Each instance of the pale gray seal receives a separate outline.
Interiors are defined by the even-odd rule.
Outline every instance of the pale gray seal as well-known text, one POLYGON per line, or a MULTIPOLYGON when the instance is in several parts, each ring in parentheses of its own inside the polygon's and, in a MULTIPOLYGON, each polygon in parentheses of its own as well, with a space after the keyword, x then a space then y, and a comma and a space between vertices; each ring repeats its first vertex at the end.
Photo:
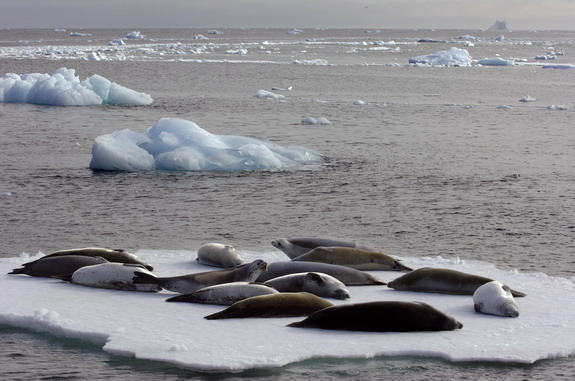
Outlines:
POLYGON ((197 260, 206 265, 218 267, 229 268, 240 265, 244 262, 239 253, 233 246, 219 243, 207 243, 200 247, 197 252, 197 260))
POLYGON ((75 284, 92 287, 133 291, 155 292, 161 289, 158 285, 152 284, 134 284, 132 280, 135 274, 144 274, 151 275, 151 272, 142 265, 110 262, 83 267, 77 270, 73 274, 63 277, 57 277, 75 284))
POLYGON ((185 275, 170 277, 157 277, 151 274, 136 273, 133 279, 134 283, 139 284, 155 284, 165 289, 183 294, 190 294, 202 288, 219 284, 241 281, 251 282, 255 281, 260 274, 266 270, 267 263, 262 260, 256 260, 248 264, 243 264, 230 269, 210 271, 185 275))
POLYGON ((107 260, 101 257, 96 257, 73 255, 66 255, 68 256, 47 257, 43 257, 31 262, 24 263, 22 268, 16 269, 7 274, 23 274, 36 277, 57 277, 71 274, 80 268, 86 266, 109 262, 107 260))
POLYGON ((297 261, 318 262, 339 265, 353 268, 359 270, 401 271, 411 271, 412 269, 403 265, 397 260, 390 256, 384 253, 349 247, 318 247, 310 251, 297 257, 292 259, 292 261, 297 261))
POLYGON ((519 317, 519 310, 509 287, 498 281, 492 281, 482 285, 474 292, 473 296, 474 308, 476 312, 507 317, 519 317))
POLYGON ((306 272, 314 272, 327 274, 332 276, 339 280, 347 286, 370 285, 386 285, 386 283, 376 278, 370 274, 354 269, 348 267, 323 263, 291 261, 293 262, 274 262, 268 265, 267 270, 258 277, 256 281, 262 283, 277 277, 290 274, 306 272))
POLYGON ((312 294, 304 292, 299 293, 281 293, 251 297, 235 303, 226 309, 217 313, 206 316, 204 317, 209 320, 235 318, 245 318, 254 317, 263 318, 282 317, 305 316, 319 310, 333 305, 333 304, 312 294))
POLYGON ((190 294, 179 295, 165 300, 168 302, 180 302, 225 305, 231 305, 236 302, 250 297, 262 295, 275 294, 279 292, 272 287, 262 284, 257 284, 246 282, 233 282, 229 283, 220 284, 200 289, 190 294))
POLYGON ((153 267, 142 260, 137 256, 122 249, 112 249, 92 247, 85 248, 80 248, 56 251, 45 256, 46 257, 51 257, 69 255, 98 256, 102 257, 111 262, 139 264, 145 267, 150 271, 153 271, 153 267))
POLYGON ((289 257, 292 259, 308 252, 318 247, 349 247, 370 250, 368 247, 355 243, 327 238, 319 238, 293 237, 291 238, 280 238, 272 241, 271 244, 285 253, 289 257))
POLYGON ((377 301, 354 304, 343 304, 323 309, 312 314, 302 321, 289 324, 290 327, 311 328, 317 328, 333 330, 388 332, 435 331, 440 331, 460 329, 464 326, 452 317, 425 303, 417 302, 385 301, 377 301))
POLYGON ((350 298, 350 294, 343 283, 336 278, 326 274, 311 272, 303 273, 290 274, 267 280, 264 284, 272 287, 281 292, 308 292, 321 297, 340 299, 345 299, 350 298))
MULTIPOLYGON (((493 279, 449 269, 427 267, 414 270, 388 283, 388 287, 401 291, 407 291, 437 293, 465 295, 473 295, 477 288, 486 283, 493 281, 493 279)), ((512 290, 512 294, 518 297, 526 295, 518 291, 512 290)))

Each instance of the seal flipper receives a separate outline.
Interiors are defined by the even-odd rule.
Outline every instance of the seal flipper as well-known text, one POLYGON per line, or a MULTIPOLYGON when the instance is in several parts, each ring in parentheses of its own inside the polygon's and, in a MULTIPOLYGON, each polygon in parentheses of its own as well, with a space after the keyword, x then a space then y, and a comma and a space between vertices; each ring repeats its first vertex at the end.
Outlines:
POLYGON ((14 269, 10 272, 6 274, 26 274, 26 267, 21 267, 23 268, 14 269))
POLYGON ((474 310, 477 312, 483 312, 481 311, 482 309, 482 305, 480 304, 476 304, 478 303, 474 304, 474 310))
POLYGON ((511 294, 515 297, 524 297, 528 295, 522 292, 511 289, 510 288, 511 294))

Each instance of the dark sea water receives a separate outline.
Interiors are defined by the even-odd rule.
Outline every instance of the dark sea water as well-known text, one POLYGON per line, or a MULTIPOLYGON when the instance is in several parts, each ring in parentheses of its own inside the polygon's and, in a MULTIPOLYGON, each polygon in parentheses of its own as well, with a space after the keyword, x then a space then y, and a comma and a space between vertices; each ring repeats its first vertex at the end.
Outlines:
MULTIPOLYGON (((387 31, 305 30, 300 35, 288 35, 282 30, 223 30, 223 35, 208 35, 206 30, 141 30, 147 39, 126 43, 143 48, 124 51, 124 59, 93 61, 79 58, 130 30, 90 30, 88 37, 71 37, 68 32, 0 30, 0 73, 50 73, 61 67, 73 68, 82 79, 94 73, 155 98, 151 107, 55 107, 24 104, 0 104, 0 257, 86 246, 137 249, 195 250, 205 242, 227 242, 240 249, 270 251, 270 240, 287 236, 315 236, 357 241, 399 256, 442 256, 495 263, 497 267, 575 279, 575 110, 573 100, 575 70, 545 69, 533 58, 551 50, 564 52, 553 63, 575 63, 575 32, 387 31), (258 137, 283 145, 301 145, 323 153, 325 164, 281 171, 112 173, 93 172, 88 168, 93 140, 98 136, 127 128, 141 132, 163 117, 186 118, 212 133, 258 137), (407 66, 408 58, 454 47, 466 48, 475 59, 496 56, 525 59, 528 63, 511 67, 428 68, 407 66), (254 98, 258 90, 292 86, 281 103, 254 98), (204 44, 207 52, 196 54, 173 53, 176 42, 192 47, 204 44), (397 42, 398 51, 367 50, 377 40, 397 42), (301 125, 303 117, 327 117, 333 124, 325 126, 301 125), (479 38, 472 46, 460 45, 458 37, 469 35, 479 38), (302 65, 292 61, 325 59, 330 65, 302 65), (225 54, 227 49, 247 48, 247 55, 225 54), (547 110, 549 105, 565 105, 567 110, 547 110), (416 43, 422 37, 445 42, 416 43), (209 37, 206 41, 193 40, 199 33, 209 37), (501 33, 505 43, 490 42, 501 33), (529 94, 536 102, 518 102, 529 94), (361 98, 367 105, 354 105, 361 98)), ((217 379, 431 379, 506 380, 575 378, 573 356, 527 365, 491 363, 453 363, 429 358, 317 359, 269 370, 254 370, 236 374, 201 374, 159 363, 112 356, 91 344, 0 326, 0 379, 98 380, 217 379)), ((117 52, 105 52, 108 57, 116 57, 117 52)))

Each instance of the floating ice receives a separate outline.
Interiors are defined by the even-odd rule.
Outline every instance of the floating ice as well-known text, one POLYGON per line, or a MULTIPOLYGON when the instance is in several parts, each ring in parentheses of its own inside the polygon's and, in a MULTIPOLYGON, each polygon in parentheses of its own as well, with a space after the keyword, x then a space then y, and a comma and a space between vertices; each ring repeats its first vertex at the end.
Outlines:
POLYGON ((495 58, 487 58, 479 60, 477 63, 484 66, 513 66, 514 64, 515 63, 511 60, 506 60, 502 58, 497 57, 495 58))
POLYGON ((506 31, 508 30, 507 25, 505 20, 499 21, 500 20, 496 20, 496 21, 493 25, 488 28, 488 30, 493 31, 506 31))
MULTIPOLYGON (((419 356, 439 358, 456 362, 481 361, 530 364, 543 359, 571 356, 575 354, 572 330, 575 313, 575 284, 573 280, 534 273, 501 270, 486 262, 453 260, 449 258, 401 258, 404 264, 414 268, 429 266, 447 268, 490 277, 526 293, 526 297, 515 299, 521 315, 514 319, 475 313, 471 296, 432 294, 396 291, 384 286, 348 287, 352 298, 345 300, 329 300, 336 305, 381 300, 419 301, 428 303, 463 323, 462 330, 440 332, 374 333, 291 328, 286 325, 304 318, 250 318, 213 321, 202 317, 223 310, 222 306, 164 302, 176 294, 166 291, 156 293, 110 290, 86 287, 48 278, 37 278, 6 274, 24 262, 42 257, 40 253, 31 257, 23 253, 20 258, 0 258, 0 286, 3 291, 0 301, 0 324, 87 341, 99 345, 108 353, 170 363, 178 367, 208 371, 240 371, 245 369, 278 367, 312 358, 371 358, 375 356, 419 356)), ((157 276, 171 276, 213 270, 195 261, 196 253, 191 251, 141 250, 135 254, 153 265, 157 276)), ((278 251, 242 252, 245 261, 251 261, 260 258, 268 262, 285 260, 285 254, 278 251)), ((388 282, 402 274, 381 270, 371 274, 388 282)))
POLYGON ((575 69, 575 64, 551 64, 547 65, 545 65, 541 68, 548 69, 575 69))
POLYGON ((327 60, 323 59, 314 59, 310 60, 294 60, 293 63, 296 64, 306 65, 319 66, 328 66, 329 64, 327 60))
POLYGON ((278 100, 283 99, 286 97, 284 95, 280 94, 276 94, 272 92, 263 89, 258 91, 254 96, 260 99, 267 99, 278 100))
POLYGON ((144 34, 143 36, 140 31, 132 31, 124 36, 124 38, 131 39, 142 39, 144 38, 144 34))
POLYGON ((467 50, 453 47, 446 51, 442 51, 429 55, 424 55, 409 59, 409 63, 418 65, 437 66, 471 66, 472 59, 467 50))
POLYGON ((122 171, 180 170, 185 171, 210 170, 245 170, 286 168, 322 162, 321 154, 303 147, 291 146, 286 148, 269 142, 249 137, 212 134, 190 121, 172 118, 162 118, 156 125, 152 126, 144 133, 138 133, 127 129, 97 137, 92 148, 92 159, 89 167, 95 170, 122 171))
MULTIPOLYGON (((110 81, 100 75, 93 75, 82 81, 76 76, 74 69, 60 68, 51 75, 36 73, 19 75, 13 73, 9 73, 0 78, 0 102, 9 103, 28 103, 44 105, 69 106, 82 106, 108 104, 125 105, 148 105, 153 101, 150 95, 143 93, 139 93, 110 81)), ((95 55, 93 59, 99 57, 95 55)))
POLYGON ((248 51, 247 49, 230 49, 225 52, 226 54, 230 54, 245 55, 249 52, 248 51))
POLYGON ((327 125, 332 124, 327 118, 323 117, 316 117, 318 118, 311 117, 307 117, 303 119, 301 123, 304 125, 327 125))
POLYGON ((551 105, 546 107, 547 110, 551 110, 555 111, 559 110, 561 111, 568 110, 568 107, 563 105, 551 105))
POLYGON ((537 99, 530 96, 531 95, 527 95, 522 98, 518 100, 521 102, 535 102, 536 100, 537 99))
POLYGON ((367 103, 365 101, 361 100, 356 100, 354 103, 354 105, 366 105, 367 103))
POLYGON ((223 35, 223 32, 218 30, 210 30, 209 29, 208 34, 217 35, 223 35))

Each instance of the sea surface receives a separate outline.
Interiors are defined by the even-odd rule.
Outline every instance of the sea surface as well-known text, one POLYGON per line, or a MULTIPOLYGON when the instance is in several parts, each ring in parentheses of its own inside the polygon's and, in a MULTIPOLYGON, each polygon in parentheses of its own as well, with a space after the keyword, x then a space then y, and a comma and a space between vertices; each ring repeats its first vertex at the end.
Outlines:
MULTIPOLYGON (((154 98, 153 105, 140 107, 109 106, 63 107, 0 103, 0 258, 86 246, 122 248, 136 253, 139 249, 194 250, 206 242, 230 243, 240 250, 270 251, 272 239, 289 236, 314 236, 356 241, 402 257, 438 256, 491 262, 500 268, 543 273, 575 280, 575 69, 543 69, 544 64, 575 64, 575 31, 518 31, 438 30, 220 29, 218 34, 191 29, 140 30, 145 39, 122 39, 127 44, 116 47, 107 44, 133 30, 0 30, 0 73, 51 73, 61 67, 73 68, 81 79, 96 74, 154 98), (258 137, 284 146, 301 145, 324 154, 324 164, 279 171, 111 173, 90 171, 91 148, 95 137, 127 128, 141 133, 164 117, 189 119, 211 133, 258 137), (498 57, 517 60, 517 65, 500 67, 421 67, 408 65, 409 58, 453 48, 467 49, 474 59, 498 57), (255 92, 275 88, 286 97, 281 101, 257 99, 255 92), (326 117, 331 125, 301 125, 305 117, 326 117), (549 110, 552 105, 566 106, 564 110, 549 110), (532 102, 520 102, 526 96, 537 99, 532 102)), ((276 369, 248 371, 236 374, 204 374, 153 362, 109 355, 94 345, 0 325, 0 380, 125 380, 234 379, 289 380, 390 379, 405 380, 450 379, 474 380, 575 379, 574 357, 547 360, 528 365, 493 363, 454 363, 430 358, 314 359, 276 369)))

